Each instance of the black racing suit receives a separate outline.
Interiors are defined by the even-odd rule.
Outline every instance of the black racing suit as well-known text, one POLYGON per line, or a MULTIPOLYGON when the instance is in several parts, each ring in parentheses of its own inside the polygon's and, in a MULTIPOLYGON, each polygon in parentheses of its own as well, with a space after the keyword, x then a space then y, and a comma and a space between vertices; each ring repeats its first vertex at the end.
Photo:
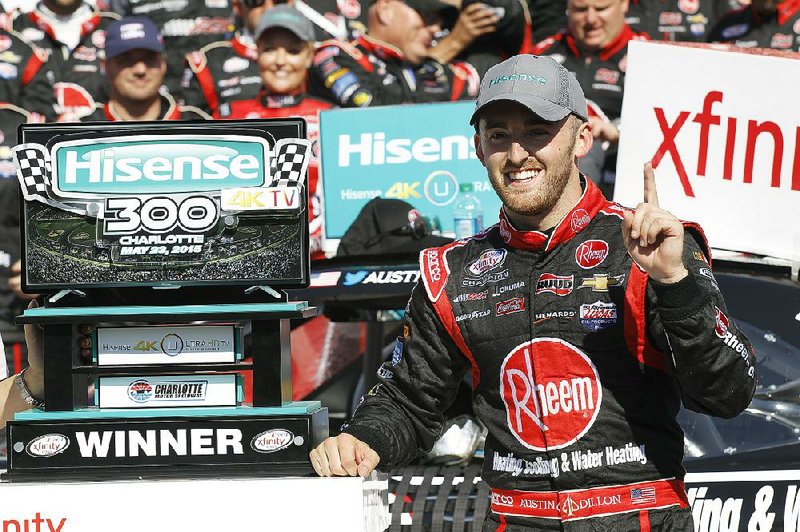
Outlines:
POLYGON ((254 99, 258 96, 262 82, 257 61, 257 50, 251 39, 237 33, 232 39, 214 42, 197 51, 185 55, 187 63, 181 84, 180 98, 185 104, 197 107, 212 115, 219 112, 222 105, 237 101, 254 99))
POLYGON ((469 63, 458 62, 445 65, 428 58, 418 65, 413 65, 407 61, 399 50, 367 36, 362 36, 349 44, 337 41, 328 41, 320 45, 314 57, 309 78, 309 93, 344 107, 360 107, 409 103, 444 102, 476 98, 480 77, 469 63))
POLYGON ((755 358, 750 344, 729 316, 706 258, 706 245, 699 227, 687 224, 683 259, 690 275, 672 286, 651 281, 627 254, 620 229, 623 207, 607 201, 593 184, 582 178, 585 189, 581 200, 550 233, 515 231, 501 212, 501 222, 474 237, 420 253, 421 281, 413 291, 405 316, 404 331, 390 360, 379 369, 380 383, 367 394, 342 430, 366 442, 380 455, 382 469, 405 464, 433 445, 443 427, 442 412, 448 407, 462 378, 471 371, 474 412, 488 429, 482 477, 492 488, 492 511, 484 530, 650 530, 692 531, 692 519, 683 485, 683 432, 675 418, 681 405, 702 413, 725 417, 737 416, 750 402, 756 383, 755 358))
POLYGON ((717 12, 719 0, 631 0, 625 18, 626 23, 632 27, 634 31, 645 33, 655 40, 694 42, 703 42, 706 34, 721 13, 717 12))
MULTIPOLYGON (((23 38, 19 33, 0 29, 0 101, 5 107, 9 104, 22 108, 25 112, 38 114, 50 120, 55 119, 55 99, 52 86, 47 76, 47 59, 44 53, 37 50, 27 42, 23 38)), ((0 144, 6 144, 4 140, 0 138, 0 144)))
POLYGON ((108 94, 108 82, 100 66, 104 57, 105 33, 108 24, 119 18, 116 14, 97 11, 84 4, 74 14, 81 22, 81 36, 78 44, 72 51, 58 39, 53 28, 48 22, 47 15, 40 2, 35 9, 26 13, 15 12, 12 22, 13 28, 36 47, 44 51, 48 56, 47 67, 52 73, 52 84, 56 100, 56 112, 63 121, 77 120, 83 114, 91 111, 95 104, 107 102, 108 94))
POLYGON ((215 41, 223 39, 232 28, 232 9, 230 0, 192 0, 186 1, 164 0, 109 0, 109 6, 112 11, 124 16, 145 16, 152 20, 161 30, 165 43, 168 69, 164 82, 171 94, 179 94, 181 79, 184 71, 185 55, 215 41))
MULTIPOLYGON (((208 120, 212 118, 209 115, 197 108, 188 106, 178 105, 170 95, 162 93, 160 96, 161 102, 161 111, 157 120, 208 120)), ((98 105, 92 113, 81 118, 80 122, 109 121, 126 121, 119 114, 115 112, 113 104, 107 103, 103 105, 98 105)))
POLYGON ((755 10, 752 5, 733 11, 722 17, 709 33, 707 41, 726 43, 745 48, 769 48, 788 51, 800 51, 800 0, 786 0, 782 3, 778 4, 775 12, 769 13, 761 13, 755 10))

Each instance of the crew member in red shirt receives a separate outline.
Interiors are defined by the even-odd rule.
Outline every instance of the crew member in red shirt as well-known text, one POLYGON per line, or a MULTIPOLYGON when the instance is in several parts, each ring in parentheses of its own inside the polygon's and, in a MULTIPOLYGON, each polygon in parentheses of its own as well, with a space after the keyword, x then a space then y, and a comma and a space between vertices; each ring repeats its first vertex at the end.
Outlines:
POLYGON ((235 101, 221 105, 216 118, 246 119, 251 118, 273 118, 298 116, 306 119, 308 139, 314 143, 314 156, 309 167, 309 218, 310 248, 312 258, 322 258, 322 199, 317 187, 319 170, 318 155, 319 112, 334 107, 331 103, 307 95, 307 75, 314 53, 314 30, 310 21, 295 8, 287 5, 279 5, 264 12, 256 28, 259 67, 263 85, 260 94, 256 99, 235 101))

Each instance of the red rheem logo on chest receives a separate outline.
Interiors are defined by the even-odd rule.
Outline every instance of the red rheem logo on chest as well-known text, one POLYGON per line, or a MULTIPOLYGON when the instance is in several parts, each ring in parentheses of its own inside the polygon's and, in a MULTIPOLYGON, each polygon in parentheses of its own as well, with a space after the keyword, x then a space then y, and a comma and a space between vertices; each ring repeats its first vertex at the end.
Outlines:
POLYGON ((582 269, 590 269, 595 267, 602 263, 608 255, 609 250, 609 246, 607 242, 603 240, 587 240, 578 246, 576 250, 575 257, 576 262, 582 269))
POLYGON ((595 421, 601 405, 602 393, 598 373, 588 356, 575 347, 562 340, 550 338, 540 338, 515 347, 504 359, 501 369, 500 393, 506 408, 508 428, 523 446, 536 451, 559 449, 572 444, 585 434, 595 421))

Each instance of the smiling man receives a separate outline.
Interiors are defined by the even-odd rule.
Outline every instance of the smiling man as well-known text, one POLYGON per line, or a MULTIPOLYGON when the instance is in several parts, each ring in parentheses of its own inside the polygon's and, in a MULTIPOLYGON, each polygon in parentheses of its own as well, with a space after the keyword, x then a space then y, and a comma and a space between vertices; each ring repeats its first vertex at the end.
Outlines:
POLYGON ((167 68, 164 52, 164 42, 158 29, 152 21, 143 17, 127 17, 110 24, 105 40, 105 54, 104 69, 109 82, 109 99, 106 104, 96 106, 94 112, 81 119, 82 122, 97 121, 133 121, 156 120, 210 119, 208 115, 196 108, 179 106, 168 93, 160 91, 167 68))
POLYGON ((380 383, 367 393, 340 435, 326 440, 311 452, 311 462, 320 475, 366 475, 377 465, 388 469, 406 464, 433 445, 443 428, 443 417, 464 374, 471 373, 474 411, 488 431, 482 477, 492 488, 491 511, 483 530, 508 532, 538 530, 693 531, 692 517, 683 483, 683 433, 675 418, 682 403, 692 410, 724 417, 734 417, 748 405, 755 388, 755 359, 750 344, 728 316, 721 293, 699 270, 708 267, 707 250, 700 227, 682 222, 659 207, 652 168, 645 167, 644 201, 633 211, 606 200, 594 184, 579 173, 577 162, 593 145, 583 93, 574 76, 551 58, 520 54, 490 69, 484 77, 472 119, 478 156, 503 204, 499 223, 479 235, 420 253, 421 280, 407 306, 404 331, 391 359, 379 371, 380 383), (734 337, 747 345, 738 351, 730 346, 734 337))

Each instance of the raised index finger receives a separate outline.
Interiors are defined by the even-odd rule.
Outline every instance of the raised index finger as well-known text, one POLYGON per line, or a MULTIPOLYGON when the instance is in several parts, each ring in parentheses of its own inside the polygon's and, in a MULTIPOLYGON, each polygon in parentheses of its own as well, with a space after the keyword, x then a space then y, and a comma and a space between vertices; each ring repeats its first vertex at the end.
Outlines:
POLYGON ((658 207, 659 205, 656 187, 654 171, 650 162, 644 164, 644 202, 658 207))

